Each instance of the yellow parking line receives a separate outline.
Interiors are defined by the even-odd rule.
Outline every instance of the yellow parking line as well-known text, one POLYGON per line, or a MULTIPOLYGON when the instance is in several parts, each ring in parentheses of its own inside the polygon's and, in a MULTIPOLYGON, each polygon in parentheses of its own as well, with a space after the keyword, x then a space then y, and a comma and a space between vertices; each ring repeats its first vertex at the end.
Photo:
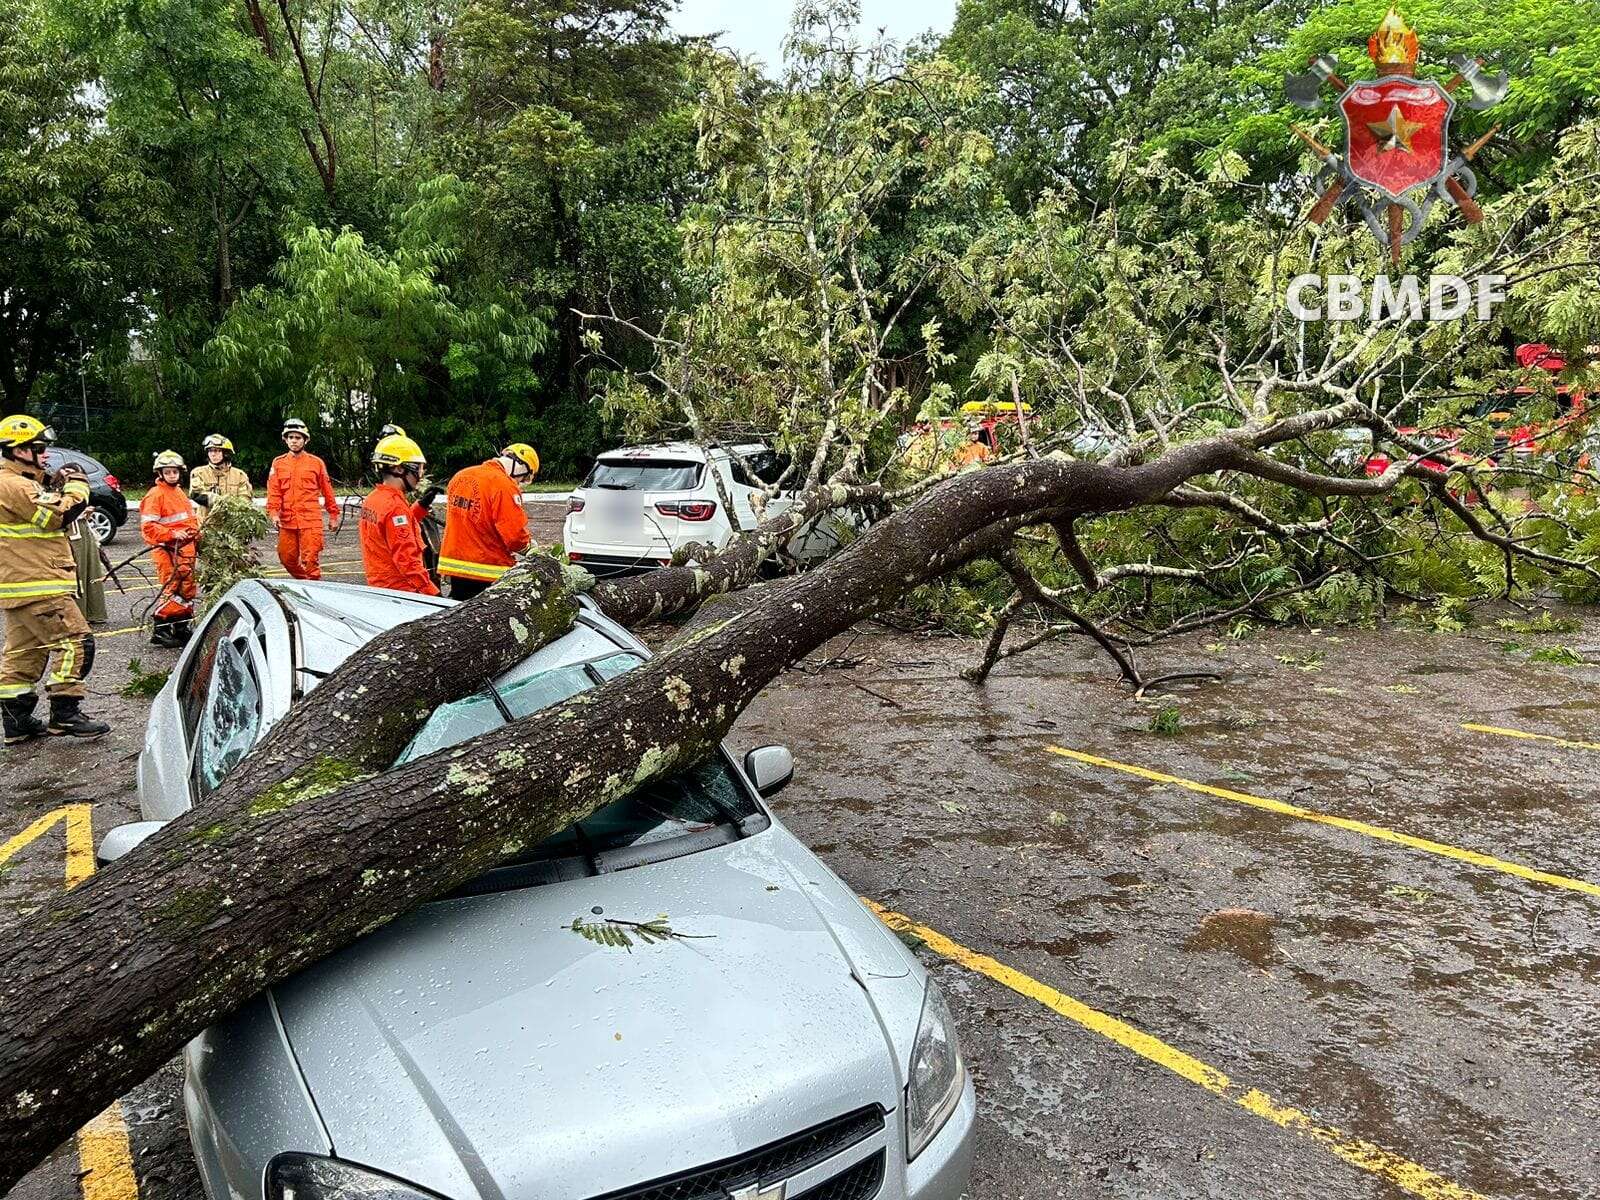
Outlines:
POLYGON ((917 935, 933 952, 998 983, 1254 1115, 1312 1141, 1345 1162, 1377 1176, 1423 1200, 1485 1200, 1482 1196, 1420 1165, 1375 1144, 1320 1124, 1299 1109, 1280 1104, 1262 1091, 1236 1084, 1223 1072, 1125 1022, 1093 1008, 990 957, 970 949, 929 928, 864 898, 864 902, 892 929, 917 935))
POLYGON ((139 1194, 137 1179, 134 1171, 128 1130, 118 1100, 78 1132, 79 1165, 83 1200, 136 1200, 139 1194))
POLYGON ((1600 743, 1574 740, 1561 737, 1506 728, 1472 723, 1462 723, 1460 727, 1468 731, 1496 735, 1518 739, 1540 741, 1554 744, 1565 748, 1592 751, 1600 751, 1600 743))
POLYGON ((0 845, 0 864, 5 863, 27 846, 50 831, 59 823, 64 823, 66 844, 64 886, 70 889, 89 877, 94 869, 90 804, 76 803, 56 808, 35 819, 23 830, 0 845))
MULTIPOLYGON (((325 577, 364 577, 364 568, 351 570, 332 570, 324 569, 322 573, 325 577)), ((135 584, 124 587, 123 592, 130 593, 161 590, 161 584, 135 584)), ((261 577, 271 579, 287 579, 291 578, 286 572, 275 570, 263 572, 261 577)), ((352 565, 356 564, 326 564, 337 566, 352 565)), ((108 598, 115 593, 108 592, 108 598)))
POLYGON ((1600 884, 1539 870, 1474 851, 1418 837, 1357 820, 1323 814, 1284 802, 1204 784, 1134 765, 1115 761, 1057 746, 1048 746, 1050 753, 1093 766, 1114 770, 1284 815, 1348 831, 1522 878, 1530 881, 1600 897, 1600 884))

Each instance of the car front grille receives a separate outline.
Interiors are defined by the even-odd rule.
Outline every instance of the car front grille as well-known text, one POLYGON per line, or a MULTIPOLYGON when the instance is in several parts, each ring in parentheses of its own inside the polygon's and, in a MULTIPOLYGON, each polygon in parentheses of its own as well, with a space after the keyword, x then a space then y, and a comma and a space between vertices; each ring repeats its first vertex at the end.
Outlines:
POLYGON ((868 1200, 877 1195, 883 1183, 885 1167, 885 1152, 881 1150, 821 1184, 810 1189, 791 1200, 868 1200))
MULTIPOLYGON (((756 1184, 774 1184, 810 1169, 884 1129, 883 1111, 876 1106, 868 1106, 745 1154, 666 1178, 606 1194, 594 1200, 726 1200, 735 1191, 756 1184)), ((869 1200, 881 1187, 885 1166, 885 1154, 881 1151, 790 1200, 869 1200)))

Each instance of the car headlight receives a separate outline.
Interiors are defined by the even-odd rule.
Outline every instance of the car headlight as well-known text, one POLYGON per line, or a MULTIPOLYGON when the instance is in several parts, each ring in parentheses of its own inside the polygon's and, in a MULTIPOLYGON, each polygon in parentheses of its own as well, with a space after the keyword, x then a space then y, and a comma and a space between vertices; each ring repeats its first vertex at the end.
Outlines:
POLYGON ((266 1173, 266 1200, 441 1200, 436 1194, 372 1170, 334 1159, 301 1153, 278 1154, 269 1164, 266 1173))
POLYGON ((906 1094, 907 1160, 914 1160, 943 1127, 959 1103, 965 1083, 965 1070, 956 1029, 944 997, 935 983, 930 978, 914 1045, 906 1094))

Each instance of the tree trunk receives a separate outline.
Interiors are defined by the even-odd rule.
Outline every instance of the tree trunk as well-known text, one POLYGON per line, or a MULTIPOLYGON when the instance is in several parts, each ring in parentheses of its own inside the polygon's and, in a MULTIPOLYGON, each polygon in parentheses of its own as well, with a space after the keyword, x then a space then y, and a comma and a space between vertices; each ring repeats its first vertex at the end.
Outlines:
MULTIPOLYGON (((467 693, 565 628, 572 599, 550 562, 517 572, 478 599, 382 635, 300 704, 204 805, 186 814, 108 870, 52 900, 7 931, 7 969, 0 991, 0 1190, 9 1186, 95 1113, 156 1070, 198 1032, 267 987, 651 780, 685 769, 709 755, 751 699, 786 667, 862 619, 893 605, 910 589, 981 555, 996 554, 1021 527, 1149 503, 1194 475, 1227 467, 1249 470, 1243 447, 1264 444, 1259 430, 1182 446, 1150 464, 1125 469, 1051 459, 983 469, 946 482, 814 571, 773 586, 729 618, 712 621, 652 661, 590 692, 397 770, 383 771, 435 704, 467 693)), ((684 566, 597 593, 600 604, 623 616, 660 612, 742 576, 684 566)), ((1283 441, 1308 427, 1292 419, 1274 426, 1283 441)))

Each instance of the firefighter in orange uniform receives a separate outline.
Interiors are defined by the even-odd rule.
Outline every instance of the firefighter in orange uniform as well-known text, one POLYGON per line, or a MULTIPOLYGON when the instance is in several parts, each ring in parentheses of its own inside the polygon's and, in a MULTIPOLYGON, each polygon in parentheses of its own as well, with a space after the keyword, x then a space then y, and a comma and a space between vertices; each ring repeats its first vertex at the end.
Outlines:
POLYGON ((267 482, 267 514, 278 534, 278 558, 285 569, 295 579, 320 580, 320 556, 324 543, 324 509, 329 530, 338 530, 341 510, 326 467, 320 457, 305 451, 310 435, 305 422, 293 418, 286 421, 281 434, 289 451, 273 460, 267 482))
POLYGON ((536 477, 540 463, 535 449, 524 443, 515 443, 504 448, 497 457, 458 472, 448 484, 445 528, 439 558, 440 574, 450 578, 450 596, 461 601, 475 596, 501 577, 514 563, 516 555, 532 544, 520 493, 523 485, 536 477))
POLYGON ((184 646, 190 635, 196 594, 195 569, 199 523, 195 507, 180 482, 185 464, 176 452, 168 449, 154 456, 155 483, 140 503, 141 534, 151 548, 161 587, 161 602, 155 611, 151 644, 172 648, 184 646))
POLYGON ((376 446, 372 460, 381 480, 362 505, 360 517, 360 539, 367 584, 371 586, 433 596, 441 594, 424 565, 421 506, 410 501, 409 494, 417 490, 426 467, 426 459, 416 442, 402 434, 384 437, 376 446))

